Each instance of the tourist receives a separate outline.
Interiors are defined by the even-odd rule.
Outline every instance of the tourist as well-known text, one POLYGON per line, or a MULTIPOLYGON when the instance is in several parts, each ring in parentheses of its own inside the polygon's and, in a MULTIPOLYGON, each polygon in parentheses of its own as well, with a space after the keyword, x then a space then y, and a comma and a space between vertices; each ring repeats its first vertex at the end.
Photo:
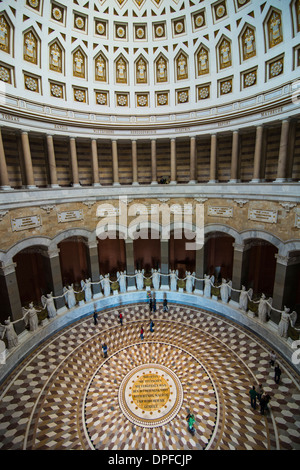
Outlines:
POLYGON ((119 320, 121 327, 123 323, 123 316, 121 312, 119 314, 119 320))
POLYGON ((275 373, 274 377, 275 383, 279 384, 281 374, 281 370, 278 364, 275 365, 274 373, 275 373))
POLYGON ((105 358, 107 358, 108 348, 106 344, 104 343, 103 342, 102 346, 104 357, 105 358))
POLYGON ((276 359, 276 355, 273 349, 270 354, 270 365, 273 367, 275 363, 276 359))
POLYGON ((94 325, 97 325, 98 323, 98 315, 96 311, 95 311, 93 315, 94 323, 94 325))
POLYGON ((255 386, 253 386, 251 390, 249 392, 251 403, 251 407, 254 409, 256 409, 256 401, 257 393, 255 389, 255 386))
POLYGON ((154 328, 154 323, 152 319, 150 319, 150 332, 154 332, 153 326, 154 328))
POLYGON ((256 391, 257 392, 257 396, 259 403, 264 392, 263 389, 262 385, 260 385, 262 384, 258 385, 258 387, 256 391))

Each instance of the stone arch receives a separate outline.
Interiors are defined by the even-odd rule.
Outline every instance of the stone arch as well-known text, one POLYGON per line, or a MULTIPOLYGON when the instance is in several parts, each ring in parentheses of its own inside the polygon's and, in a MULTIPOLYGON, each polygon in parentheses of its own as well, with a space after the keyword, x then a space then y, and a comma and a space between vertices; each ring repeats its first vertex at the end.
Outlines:
POLYGON ((249 230, 241 233, 241 242, 244 243, 249 239, 261 239, 268 242, 273 245, 279 250, 282 245, 283 247, 283 243, 282 240, 275 236, 271 233, 266 231, 260 230, 249 230))
POLYGON ((12 262, 13 257, 21 251, 31 247, 36 246, 42 247, 46 249, 48 249, 51 243, 51 239, 47 237, 29 237, 18 242, 5 252, 1 252, 0 255, 0 262, 4 265, 8 264, 12 262))

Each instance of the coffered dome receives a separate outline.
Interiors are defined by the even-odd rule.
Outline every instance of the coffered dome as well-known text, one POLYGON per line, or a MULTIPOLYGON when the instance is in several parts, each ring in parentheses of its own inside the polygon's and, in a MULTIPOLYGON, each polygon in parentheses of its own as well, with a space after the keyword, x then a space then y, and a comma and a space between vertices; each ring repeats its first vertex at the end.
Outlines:
POLYGON ((6 95, 33 103, 96 114, 103 121, 106 115, 135 115, 140 119, 145 115, 170 115, 190 111, 201 117, 210 115, 214 106, 229 106, 229 110, 261 105, 261 92, 275 93, 276 99, 286 98, 292 94, 292 85, 299 75, 300 57, 299 31, 300 27, 300 1, 257 0, 74 0, 46 1, 42 0, 9 0, 2 4, 0 15, 1 28, 0 41, 0 77, 2 88, 6 95))

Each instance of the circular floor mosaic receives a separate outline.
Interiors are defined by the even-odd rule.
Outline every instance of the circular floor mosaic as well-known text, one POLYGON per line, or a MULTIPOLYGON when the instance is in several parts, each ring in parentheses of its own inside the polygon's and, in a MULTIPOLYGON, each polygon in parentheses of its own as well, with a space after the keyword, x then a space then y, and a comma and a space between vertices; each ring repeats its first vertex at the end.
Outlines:
POLYGON ((18 365, 0 386, 0 450, 7 450, 153 450, 166 450, 174 452, 184 450, 257 450, 300 449, 300 390, 299 377, 283 358, 278 356, 282 372, 280 384, 274 382, 274 370, 269 363, 270 346, 245 328, 218 314, 184 306, 170 304, 168 312, 163 312, 160 304, 152 317, 155 322, 155 332, 149 330, 149 306, 143 303, 119 307, 123 314, 123 326, 119 325, 117 309, 106 309, 100 312, 98 324, 94 326, 92 314, 69 325, 42 343, 18 365), (269 412, 262 417, 259 407, 255 410, 250 407, 249 388, 260 382, 271 396, 269 412), (187 426, 187 415, 190 410, 195 416, 195 435, 190 435, 187 426), (108 358, 103 358, 101 345, 104 340, 108 346, 108 358), (140 340, 141 324, 145 329, 145 340, 140 340), (156 398, 155 388, 159 391, 156 398))
POLYGON ((186 420, 187 414, 191 411, 196 414, 202 433, 203 445, 207 446, 215 433, 219 409, 216 388, 209 374, 200 362, 191 354, 182 348, 162 342, 150 341, 142 341, 114 353, 98 368, 88 385, 83 403, 84 411, 85 432, 91 448, 101 449, 103 445, 102 425, 103 413, 103 400, 108 393, 110 405, 106 411, 107 415, 111 414, 112 420, 116 412, 120 409, 122 417, 118 423, 129 422, 135 427, 151 430, 160 427, 163 433, 169 432, 171 422, 177 422, 179 426, 187 427, 186 420), (113 381, 109 379, 110 370, 119 371, 113 381), (156 361, 149 363, 146 359, 156 361))

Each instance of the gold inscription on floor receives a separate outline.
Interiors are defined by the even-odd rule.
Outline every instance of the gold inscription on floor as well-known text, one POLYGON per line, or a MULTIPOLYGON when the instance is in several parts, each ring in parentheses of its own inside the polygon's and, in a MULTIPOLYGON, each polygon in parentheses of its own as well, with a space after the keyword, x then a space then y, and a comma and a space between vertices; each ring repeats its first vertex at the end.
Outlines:
POLYGON ((143 364, 130 371, 124 378, 121 383, 119 390, 119 404, 124 414, 131 422, 144 427, 150 427, 161 426, 171 420, 178 412, 181 406, 183 398, 183 393, 182 386, 178 378, 174 372, 165 366, 158 364, 143 364))
POLYGON ((132 399, 137 406, 141 409, 145 411, 155 411, 161 409, 168 402, 170 395, 170 387, 166 380, 162 376, 152 373, 145 373, 135 381, 132 387, 132 399))

